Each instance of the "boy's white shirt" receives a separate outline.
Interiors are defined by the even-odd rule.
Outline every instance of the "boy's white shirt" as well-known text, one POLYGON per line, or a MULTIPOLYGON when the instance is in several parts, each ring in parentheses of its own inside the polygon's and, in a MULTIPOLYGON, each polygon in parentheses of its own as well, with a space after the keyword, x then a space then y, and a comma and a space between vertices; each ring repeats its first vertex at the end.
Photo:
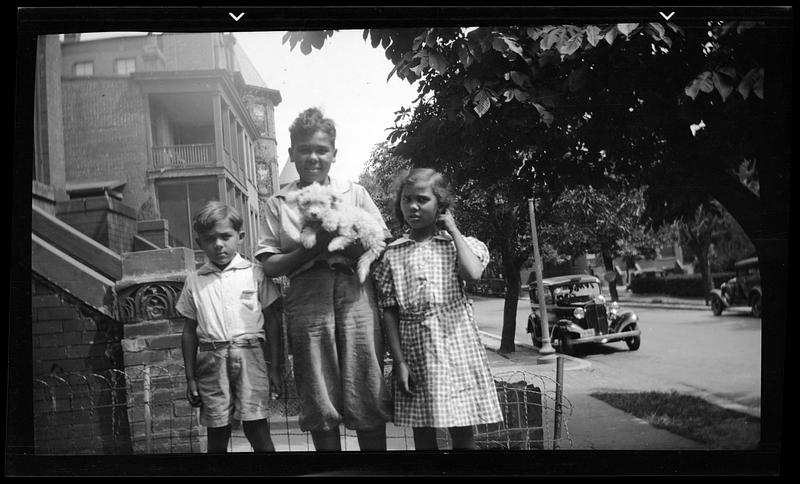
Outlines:
POLYGON ((221 270, 209 261, 186 278, 183 290, 176 304, 176 310, 185 317, 197 321, 197 334, 199 342, 230 341, 237 338, 256 336, 263 339, 265 335, 262 308, 269 306, 280 296, 279 290, 270 278, 265 278, 260 264, 250 262, 237 253, 225 269, 221 270))

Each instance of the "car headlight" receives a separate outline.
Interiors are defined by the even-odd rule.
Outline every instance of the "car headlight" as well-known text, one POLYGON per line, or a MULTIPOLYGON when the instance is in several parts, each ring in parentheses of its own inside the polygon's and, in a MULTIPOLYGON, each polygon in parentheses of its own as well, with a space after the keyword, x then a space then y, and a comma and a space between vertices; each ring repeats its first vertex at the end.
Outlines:
POLYGON ((583 308, 576 308, 573 312, 573 316, 578 319, 583 319, 585 314, 585 312, 583 308))
POLYGON ((604 304, 606 301, 605 297, 603 295, 599 295, 598 297, 597 295, 597 302, 600 304, 604 304))

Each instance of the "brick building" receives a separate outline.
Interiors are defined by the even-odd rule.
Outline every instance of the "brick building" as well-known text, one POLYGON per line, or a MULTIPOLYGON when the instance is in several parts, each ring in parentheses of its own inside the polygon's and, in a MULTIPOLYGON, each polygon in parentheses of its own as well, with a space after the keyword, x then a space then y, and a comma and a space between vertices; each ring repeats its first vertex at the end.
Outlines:
POLYGON ((107 193, 112 186, 116 195, 125 205, 134 208, 136 220, 165 220, 169 246, 196 249, 190 225, 191 216, 208 200, 218 199, 235 206, 245 219, 246 238, 242 251, 249 256, 256 242, 260 220, 259 197, 272 194, 277 173, 274 108, 282 100, 278 91, 267 88, 231 35, 219 33, 164 34, 88 40, 67 36, 61 46, 61 79, 66 190, 72 199, 107 193))
POLYGON ((237 207, 245 220, 244 255, 252 255, 261 218, 260 202, 276 191, 278 180, 273 109, 281 102, 280 92, 267 88, 232 35, 218 33, 172 34, 81 40, 79 33, 37 37, 31 236, 31 310, 30 327, 32 342, 34 452, 48 454, 202 452, 205 444, 195 412, 185 400, 180 337, 184 319, 173 310, 185 277, 201 261, 190 231, 190 217, 206 200, 219 199, 237 207))

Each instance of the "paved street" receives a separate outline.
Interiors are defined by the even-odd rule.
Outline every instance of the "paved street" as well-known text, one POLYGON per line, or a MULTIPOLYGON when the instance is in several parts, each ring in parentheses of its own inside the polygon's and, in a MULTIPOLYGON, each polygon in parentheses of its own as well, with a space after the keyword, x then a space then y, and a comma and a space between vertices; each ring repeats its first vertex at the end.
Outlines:
MULTIPOLYGON (((713 316, 710 310, 697 310, 630 307, 639 315, 642 332, 642 345, 638 351, 632 352, 621 342, 581 347, 577 356, 586 362, 579 370, 566 372, 564 384, 566 394, 608 390, 667 391, 672 390, 697 395, 717 404, 760 417, 761 401, 761 321, 748 315, 743 311, 729 312, 719 317, 713 316)), ((503 299, 475 297, 474 304, 476 319, 481 330, 499 337, 501 333, 503 306, 503 299)), ((531 346, 530 335, 526 333, 525 326, 530 309, 529 300, 520 299, 517 314, 516 343, 531 346)))

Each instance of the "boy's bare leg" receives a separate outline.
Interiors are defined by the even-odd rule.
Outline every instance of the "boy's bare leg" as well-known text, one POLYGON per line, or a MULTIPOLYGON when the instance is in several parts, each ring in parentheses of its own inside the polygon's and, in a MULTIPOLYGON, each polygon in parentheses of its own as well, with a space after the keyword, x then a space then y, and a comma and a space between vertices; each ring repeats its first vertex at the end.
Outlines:
POLYGON ((386 429, 385 425, 375 429, 365 430, 360 430, 356 431, 360 450, 365 451, 386 451, 386 429))
POLYGON ((312 440, 317 451, 341 451, 341 445, 339 428, 337 427, 327 431, 311 431, 312 440))
POLYGON ((415 450, 438 450, 438 447, 436 435, 436 429, 432 427, 414 427, 413 431, 415 450))
POLYGON ((208 453, 227 453, 231 432, 231 425, 220 427, 207 427, 208 447, 208 453))
POLYGON ((454 450, 472 450, 476 449, 473 429, 470 425, 463 427, 452 427, 448 429, 453 442, 452 446, 454 450))
POLYGON ((264 419, 252 421, 243 421, 242 424, 245 435, 256 453, 275 452, 275 448, 270 436, 268 420, 264 419))

